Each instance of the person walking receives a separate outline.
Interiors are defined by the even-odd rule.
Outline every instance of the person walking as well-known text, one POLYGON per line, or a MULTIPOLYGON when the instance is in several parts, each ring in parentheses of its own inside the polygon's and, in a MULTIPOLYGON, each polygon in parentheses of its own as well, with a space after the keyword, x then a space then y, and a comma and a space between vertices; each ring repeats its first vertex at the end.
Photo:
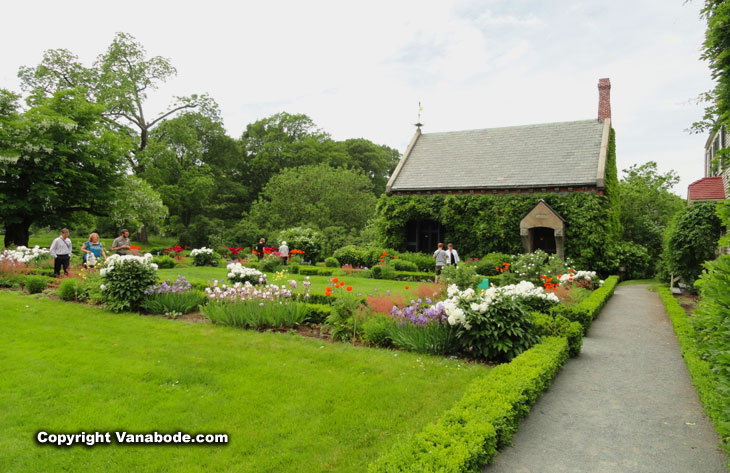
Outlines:
POLYGON ((96 233, 91 233, 88 240, 87 240, 82 247, 84 266, 89 268, 93 268, 101 258, 106 259, 106 255, 102 244, 99 240, 99 235, 96 233))
POLYGON ((452 243, 448 243, 447 256, 447 264, 451 265, 455 265, 459 263, 460 259, 458 253, 454 248, 452 243))
POLYGON ((286 266, 289 255, 289 248, 286 242, 287 241, 282 241, 278 251, 282 260, 282 264, 286 266))
POLYGON ((130 253, 130 248, 129 231, 126 229, 121 229, 120 236, 115 239, 112 244, 111 250, 115 252, 120 255, 126 255, 130 253))
POLYGON ((60 233, 60 236, 53 240, 49 251, 50 255, 54 260, 54 277, 60 277, 60 271, 63 267, 64 274, 68 276, 68 270, 70 262, 70 258, 72 253, 72 243, 70 238, 68 238, 69 232, 68 228, 63 228, 60 233))
POLYGON ((256 246, 256 253, 258 257, 258 261, 262 260, 264 256, 265 240, 264 238, 261 238, 259 242, 256 246))
POLYGON ((434 252, 435 266, 435 283, 438 283, 441 271, 446 264, 447 264, 448 256, 447 252, 443 248, 443 243, 439 241, 437 250, 434 252))

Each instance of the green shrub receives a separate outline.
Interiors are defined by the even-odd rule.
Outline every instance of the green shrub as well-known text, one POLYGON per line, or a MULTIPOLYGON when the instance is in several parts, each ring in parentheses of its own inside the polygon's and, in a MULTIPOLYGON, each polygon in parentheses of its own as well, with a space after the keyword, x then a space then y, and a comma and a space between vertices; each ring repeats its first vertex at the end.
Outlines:
POLYGON ((633 279, 644 279, 653 276, 653 270, 651 257, 647 249, 642 245, 632 242, 625 241, 617 244, 615 248, 616 256, 619 267, 625 268, 625 278, 630 280, 633 279))
POLYGON ((408 473, 463 472, 478 471, 497 454, 497 448, 507 445, 515 431, 520 420, 526 415, 541 393, 549 387, 554 377, 568 357, 568 346, 565 338, 549 337, 506 364, 493 368, 485 377, 470 384, 463 398, 434 424, 428 426, 405 442, 396 443, 392 450, 369 465, 368 473, 408 473))
POLYGON ((23 279, 23 283, 26 290, 31 294, 35 294, 40 293, 44 291, 48 285, 48 278, 44 276, 25 276, 23 279))
POLYGON ((702 272, 704 262, 714 259, 722 229, 721 222, 716 213, 716 203, 712 201, 694 203, 675 215, 667 229, 665 247, 662 258, 666 260, 669 271, 680 276, 685 284, 692 285, 702 272))
POLYGON ((461 343, 457 337, 457 328, 447 323, 432 322, 421 325, 416 325, 412 323, 406 322, 392 324, 390 328, 389 337, 395 346, 406 351, 412 351, 420 353, 438 355, 449 355, 459 353, 461 347, 461 343))
POLYGON ((525 351, 539 341, 539 337, 535 333, 533 322, 525 308, 520 302, 510 297, 502 297, 491 302, 485 312, 471 310, 467 312, 466 320, 472 327, 467 330, 459 330, 458 336, 464 350, 476 358, 494 361, 508 361, 525 351))
POLYGON ((308 312, 304 304, 295 302, 281 303, 272 301, 262 302, 258 300, 248 300, 236 302, 217 302, 211 301, 201 308, 201 312, 212 321, 217 324, 237 327, 257 329, 272 328, 293 328, 305 322, 308 312))
POLYGON ((335 251, 333 255, 342 265, 350 265, 354 267, 366 266, 365 262, 367 251, 354 245, 347 245, 335 251))
POLYGON ((373 313, 364 320, 362 324, 362 337, 364 342, 372 346, 385 347, 389 347, 391 343, 390 333, 394 324, 394 320, 386 314, 373 313))
POLYGON ((340 263, 336 258, 332 257, 329 257, 325 259, 325 266, 328 267, 334 268, 338 268, 340 267, 340 263))
POLYGON ((495 276, 500 274, 499 268, 503 267, 503 263, 512 263, 514 257, 505 253, 495 252, 494 253, 490 253, 481 258, 475 265, 477 274, 484 276, 495 276))
POLYGON ((174 259, 166 254, 161 256, 157 256, 153 257, 152 262, 155 264, 157 264, 159 269, 169 269, 174 268, 176 264, 174 259))
POLYGON ((160 314, 169 315, 174 313, 179 314, 186 314, 195 310, 207 301, 206 295, 201 292, 194 290, 189 290, 180 292, 171 292, 148 294, 140 306, 147 312, 153 314, 160 314))
POLYGON ((313 324, 321 324, 325 322, 327 317, 331 314, 332 309, 329 304, 324 304, 308 303, 303 305, 306 312, 305 317, 305 322, 313 324))
MULTIPOLYGON (((707 270, 696 284, 700 291, 701 299, 691 319, 687 318, 678 304, 673 299, 674 308, 669 312, 682 348, 682 352, 695 385, 708 415, 712 420, 723 441, 726 452, 730 453, 730 321, 728 309, 730 302, 730 255, 723 255, 714 261, 706 263, 707 270), (697 357, 703 358, 701 364, 697 357)), ((669 291, 660 292, 666 306, 671 306, 669 291)))
POLYGON ((475 288, 480 283, 482 278, 477 275, 474 265, 460 264, 458 265, 445 265, 441 272, 441 278, 448 284, 456 284, 460 289, 475 288))
POLYGON ((104 301, 109 310, 116 312, 128 310, 137 310, 145 296, 143 292, 157 282, 157 272, 151 261, 151 256, 145 257, 121 257, 117 255, 113 255, 107 259, 107 267, 100 271, 104 282, 101 287, 104 301))
POLYGON ((0 287, 17 289, 19 288, 24 278, 24 275, 7 275, 5 276, 0 276, 0 287))
POLYGON ((280 257, 268 255, 259 262, 258 267, 259 271, 265 272, 269 272, 269 273, 278 271, 281 261, 280 257))
POLYGON ((405 252, 403 253, 399 253, 397 260, 406 261, 414 263, 417 267, 415 271, 426 272, 433 272, 435 267, 435 261, 432 255, 421 253, 405 252))
POLYGON ((586 334, 593 320, 597 317, 601 310, 613 294, 618 281, 618 276, 611 276, 604 281, 604 283, 602 287, 594 291, 589 297, 575 305, 567 305, 561 304, 551 309, 551 314, 556 315, 561 315, 572 321, 578 321, 583 327, 583 333, 586 334))
POLYGON ((61 299, 65 301, 72 301, 76 302, 85 300, 87 297, 87 290, 81 280, 73 278, 67 278, 62 280, 56 292, 61 299))
POLYGON ((326 322, 330 328, 330 332, 333 340, 338 341, 351 342, 354 338, 356 339, 362 328, 359 326, 361 322, 359 311, 361 304, 361 300, 353 297, 345 296, 336 299, 332 304, 331 314, 327 317, 326 322))
POLYGON ((390 262, 396 271, 416 272, 420 271, 418 267, 415 263, 401 259, 395 259, 390 262))
POLYGON ((291 263, 287 265, 287 269, 290 274, 299 274, 299 270, 300 266, 297 264, 291 264, 291 263))
POLYGON ((394 268, 388 264, 378 265, 373 266, 370 270, 370 276, 375 279, 394 280, 397 278, 397 274, 394 268))

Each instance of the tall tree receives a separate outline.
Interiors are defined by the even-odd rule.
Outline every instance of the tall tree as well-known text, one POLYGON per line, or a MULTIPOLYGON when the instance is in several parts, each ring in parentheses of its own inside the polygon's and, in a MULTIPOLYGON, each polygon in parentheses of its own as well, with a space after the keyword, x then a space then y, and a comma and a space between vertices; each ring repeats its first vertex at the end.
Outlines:
MULTIPOLYGON (((154 189, 143 179, 130 175, 124 175, 118 188, 114 191, 114 196, 109 203, 109 216, 118 228, 131 227, 140 228, 140 232, 145 232, 149 229, 153 230, 159 227, 163 220, 168 214, 168 209, 164 205, 158 192, 154 189)), ((137 237, 137 241, 146 242, 147 237, 146 233, 137 237)))
POLYGON ((318 128, 307 115, 294 115, 282 112, 248 125, 240 140, 242 149, 248 168, 246 172, 247 182, 253 197, 258 194, 271 177, 288 168, 319 163, 336 163, 342 166, 350 161, 345 151, 330 139, 329 135, 318 128))
POLYGON ((684 200, 670 191, 679 181, 679 177, 675 171, 671 170, 664 174, 659 173, 656 162, 651 161, 641 165, 633 165, 627 169, 623 170, 624 175, 619 184, 621 198, 620 217, 623 234, 622 239, 645 246, 652 259, 657 258, 662 251, 663 237, 665 229, 675 214, 683 209, 686 205, 684 200))
POLYGON ((0 153, 4 157, 0 162, 0 217, 5 227, 5 246, 28 244, 30 226, 34 223, 59 226, 75 212, 84 211, 94 214, 102 213, 120 174, 124 152, 117 135, 104 126, 102 116, 103 106, 88 102, 86 89, 79 88, 57 91, 50 97, 36 97, 29 101, 30 109, 22 113, 18 104, 18 96, 5 90, 0 90, 0 153))
POLYGON ((351 164, 354 168, 362 170, 371 180, 373 184, 375 195, 378 196, 385 192, 385 187, 390 176, 399 162, 400 157, 400 153, 396 150, 383 145, 377 145, 370 141, 363 138, 357 139, 350 139, 343 142, 345 149, 351 160, 351 164))
POLYGON ((358 171, 331 167, 326 164, 320 164, 287 169, 275 176, 267 183, 258 200, 252 207, 250 217, 260 228, 278 230, 296 226, 312 226, 319 229, 336 226, 349 230, 361 230, 374 213, 376 199, 372 191, 372 184, 367 176, 358 171))
POLYGON ((147 94, 178 73, 168 59, 158 56, 148 58, 144 47, 131 35, 121 32, 116 34, 111 44, 90 68, 83 66, 75 55, 64 49, 46 51, 41 63, 35 67, 21 67, 19 73, 23 89, 35 95, 48 96, 59 90, 81 86, 87 87, 89 98, 105 106, 104 115, 114 127, 128 137, 130 150, 127 159, 135 173, 143 173, 146 165, 141 153, 147 147, 151 130, 163 120, 181 111, 194 109, 212 116, 219 115, 218 107, 208 95, 194 95, 176 98, 165 112, 152 114, 146 109, 147 94))

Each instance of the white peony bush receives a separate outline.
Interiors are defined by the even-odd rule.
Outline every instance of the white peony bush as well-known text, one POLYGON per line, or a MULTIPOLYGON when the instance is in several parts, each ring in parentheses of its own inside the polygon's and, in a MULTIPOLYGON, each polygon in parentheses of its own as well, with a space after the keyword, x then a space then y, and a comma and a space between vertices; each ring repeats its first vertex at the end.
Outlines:
POLYGON ((254 268, 251 268, 244 266, 240 263, 236 262, 237 263, 231 263, 227 265, 228 273, 227 278, 234 283, 239 282, 243 284, 247 282, 254 285, 267 283, 266 274, 254 268))

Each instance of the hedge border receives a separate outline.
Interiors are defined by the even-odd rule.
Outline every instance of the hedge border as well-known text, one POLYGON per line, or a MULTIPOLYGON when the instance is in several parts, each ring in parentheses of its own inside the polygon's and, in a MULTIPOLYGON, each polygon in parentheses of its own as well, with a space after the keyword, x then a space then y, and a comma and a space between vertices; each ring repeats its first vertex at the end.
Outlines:
POLYGON ((495 457, 499 448, 507 445, 516 431, 519 421, 526 415, 541 393, 548 389, 552 380, 569 356, 569 348, 567 340, 561 337, 545 337, 543 341, 515 358, 509 363, 495 367, 484 377, 472 383, 462 399, 444 415, 437 423, 429 425, 407 442, 397 445, 388 453, 371 464, 368 471, 374 473, 416 472, 420 473, 437 472, 476 472, 495 457))
POLYGON ((612 296, 619 281, 618 276, 610 276, 605 281, 601 288, 595 290, 589 297, 577 304, 572 306, 567 306, 559 305, 550 310, 553 315, 561 315, 572 321, 578 321, 583 327, 584 336, 587 333, 592 323, 598 315, 607 302, 612 296))
POLYGON ((706 413, 711 420, 722 441, 722 448, 730 456, 730 419, 723 419, 722 411, 716 408, 720 403, 716 401, 716 390, 711 366, 709 362, 701 358, 701 354, 696 345, 697 334, 684 310, 667 287, 655 286, 674 328, 674 332, 679 342, 682 356, 693 383, 706 413))

